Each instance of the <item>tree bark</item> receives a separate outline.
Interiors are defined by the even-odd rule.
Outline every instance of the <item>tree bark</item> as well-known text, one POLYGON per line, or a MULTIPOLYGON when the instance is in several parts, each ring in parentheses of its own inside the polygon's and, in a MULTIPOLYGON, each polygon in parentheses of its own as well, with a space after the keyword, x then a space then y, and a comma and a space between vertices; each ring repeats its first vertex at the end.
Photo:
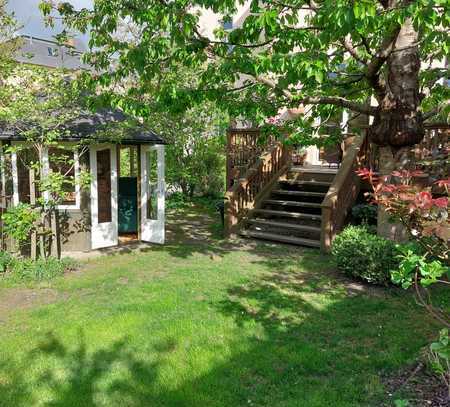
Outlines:
MULTIPOLYGON (((399 242, 403 242, 407 240, 407 233, 402 224, 391 222, 390 215, 386 210, 384 206, 380 205, 378 207, 377 222, 377 234, 387 239, 399 242)), ((393 170, 398 169, 398 162, 390 147, 379 147, 379 155, 380 169, 379 167, 380 176, 385 176, 389 177, 393 170)))
POLYGON ((50 215, 51 237, 51 255, 59 259, 61 258, 60 234, 59 222, 59 218, 58 213, 56 208, 52 208, 50 215))
MULTIPOLYGON (((378 95, 378 111, 374 118, 374 122, 369 129, 369 137, 372 142, 380 146, 379 153, 380 175, 389 176, 394 170, 409 167, 406 150, 423 139, 425 133, 424 131, 423 118, 419 108, 421 100, 419 81, 420 61, 418 44, 419 34, 415 29, 411 20, 407 19, 399 29, 393 45, 386 59, 386 71, 377 75, 384 75, 380 82, 384 92, 378 95)), ((407 239, 406 230, 402 225, 390 222, 390 216, 380 204, 378 211, 377 231, 379 235, 392 240, 401 242, 407 239)), ((393 7, 398 5, 399 1, 391 1, 393 7)), ((407 0, 400 3, 406 5, 412 1, 407 0)))
POLYGON ((419 35, 414 28, 411 20, 407 19, 400 28, 394 46, 386 60, 385 87, 384 95, 379 101, 378 111, 375 117, 374 122, 369 131, 371 141, 381 146, 390 146, 395 149, 420 143, 424 135, 423 117, 419 109, 421 99, 419 81, 420 62, 418 44, 419 35))

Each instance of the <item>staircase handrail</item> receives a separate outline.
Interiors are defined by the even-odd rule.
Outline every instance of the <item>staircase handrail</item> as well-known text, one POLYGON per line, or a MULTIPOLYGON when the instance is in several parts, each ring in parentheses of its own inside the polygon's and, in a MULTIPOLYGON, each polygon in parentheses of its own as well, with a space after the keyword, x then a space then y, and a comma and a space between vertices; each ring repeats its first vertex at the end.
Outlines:
POLYGON ((229 235, 237 231, 248 214, 257 204, 283 172, 287 169, 290 159, 289 148, 281 141, 277 141, 269 150, 260 155, 254 164, 248 169, 243 177, 237 180, 235 184, 225 193, 225 234, 229 235))
POLYGON ((360 187, 360 179, 356 173, 356 171, 362 162, 366 160, 365 154, 368 141, 366 133, 359 135, 346 140, 347 147, 344 151, 344 155, 339 169, 321 205, 322 210, 321 233, 321 250, 325 252, 330 252, 332 242, 337 233, 341 230, 343 226, 348 213, 355 201, 359 193, 360 187))

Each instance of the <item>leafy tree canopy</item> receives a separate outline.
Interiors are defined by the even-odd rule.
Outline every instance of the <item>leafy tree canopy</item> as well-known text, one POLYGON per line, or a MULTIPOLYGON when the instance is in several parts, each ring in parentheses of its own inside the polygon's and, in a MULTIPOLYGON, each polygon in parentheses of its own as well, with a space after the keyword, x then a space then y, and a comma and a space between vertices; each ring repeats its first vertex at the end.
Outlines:
POLYGON ((425 120, 448 117, 449 90, 442 81, 449 76, 449 68, 437 63, 444 61, 449 52, 450 3, 446 0, 253 0, 239 27, 231 30, 216 29, 214 39, 203 35, 200 23, 200 10, 207 10, 219 14, 223 21, 231 21, 243 3, 232 0, 96 0, 92 9, 75 10, 69 3, 46 0, 40 5, 45 14, 51 15, 55 7, 70 28, 84 31, 89 30, 91 51, 86 57, 97 73, 88 76, 91 85, 102 88, 104 97, 143 117, 149 114, 149 107, 137 96, 151 92, 160 109, 182 109, 205 100, 215 100, 235 117, 244 117, 260 124, 278 113, 280 108, 297 108, 302 104, 310 108, 311 115, 297 117, 293 125, 303 133, 312 126, 314 116, 328 117, 337 109, 345 108, 355 113, 374 117, 371 133, 372 140, 378 144, 399 147, 416 143, 423 135, 423 125, 425 120), (196 71, 195 83, 179 81, 176 72, 187 68, 196 71), (134 85, 118 96, 113 93, 114 85, 131 77, 134 85), (378 102, 377 108, 368 104, 371 98, 378 102))
POLYGON ((13 15, 15 14, 8 13, 6 9, 7 0, 0 0, 0 83, 8 73, 11 66, 13 55, 20 45, 20 40, 16 34, 19 26, 13 15))
POLYGON ((196 194, 213 196, 217 197, 224 191, 225 165, 225 130, 228 124, 227 116, 220 112, 212 102, 199 106, 195 106, 182 113, 175 114, 171 113, 155 113, 151 115, 151 126, 159 133, 163 135, 168 144, 166 148, 166 179, 169 185, 180 188, 185 197, 192 197, 196 194))

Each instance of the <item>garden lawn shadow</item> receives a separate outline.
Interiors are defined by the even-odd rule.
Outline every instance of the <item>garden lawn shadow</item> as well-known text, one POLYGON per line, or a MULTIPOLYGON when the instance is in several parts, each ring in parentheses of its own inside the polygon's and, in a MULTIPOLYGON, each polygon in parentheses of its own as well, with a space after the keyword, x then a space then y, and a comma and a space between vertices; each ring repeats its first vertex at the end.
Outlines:
MULTIPOLYGON (((241 407, 246 406, 271 407, 378 406, 388 400, 381 377, 412 361, 439 329, 415 303, 409 293, 394 289, 374 288, 336 275, 331 259, 314 250, 258 243, 224 246, 216 257, 211 257, 214 248, 221 249, 221 242, 212 240, 209 245, 175 243, 143 252, 100 258, 88 264, 89 270, 54 281, 50 288, 65 294, 57 302, 22 311, 4 323, 0 332, 0 406, 74 406, 241 407)), ((449 306, 445 293, 438 293, 437 299, 449 306)))

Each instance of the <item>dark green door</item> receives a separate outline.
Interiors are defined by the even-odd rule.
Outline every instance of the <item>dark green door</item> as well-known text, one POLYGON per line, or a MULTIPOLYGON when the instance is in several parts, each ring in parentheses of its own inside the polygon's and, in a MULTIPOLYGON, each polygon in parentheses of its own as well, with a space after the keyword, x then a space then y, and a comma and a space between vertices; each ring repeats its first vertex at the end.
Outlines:
POLYGON ((136 233, 138 229, 137 228, 137 177, 121 177, 119 180, 118 212, 119 223, 118 228, 119 233, 136 233))

